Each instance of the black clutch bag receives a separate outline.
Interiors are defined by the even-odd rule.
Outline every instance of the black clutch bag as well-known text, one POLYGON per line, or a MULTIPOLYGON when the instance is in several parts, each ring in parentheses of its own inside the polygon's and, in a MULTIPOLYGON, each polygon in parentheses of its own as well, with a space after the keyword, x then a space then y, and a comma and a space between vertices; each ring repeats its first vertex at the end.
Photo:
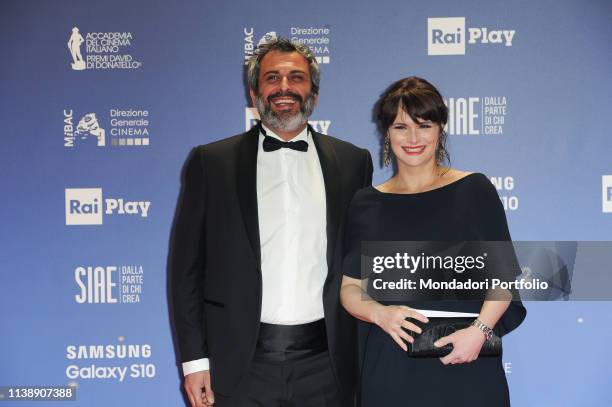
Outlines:
MULTIPOLYGON (((422 329, 422 333, 418 334, 410 330, 406 330, 414 339, 413 343, 407 343, 408 347, 407 355, 411 357, 424 358, 442 357, 452 352, 453 347, 451 343, 441 347, 435 347, 433 343, 440 338, 451 334, 456 331, 469 327, 474 319, 473 317, 430 317, 428 323, 421 323, 420 321, 410 320, 422 329)), ((488 340, 483 344, 478 357, 487 356, 497 356, 501 355, 502 349, 502 340, 496 333, 488 340)))

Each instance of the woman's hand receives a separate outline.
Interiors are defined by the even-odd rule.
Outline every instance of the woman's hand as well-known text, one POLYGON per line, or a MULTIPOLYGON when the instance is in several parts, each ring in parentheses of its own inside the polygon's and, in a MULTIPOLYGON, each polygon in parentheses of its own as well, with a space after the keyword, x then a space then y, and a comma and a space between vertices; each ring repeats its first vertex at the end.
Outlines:
POLYGON ((417 325, 406 320, 406 318, 412 318, 425 323, 429 320, 423 315, 406 306, 385 306, 378 303, 372 314, 371 320, 382 329, 389 334, 396 343, 405 351, 407 351, 407 346, 403 339, 411 343, 415 340, 402 328, 404 328, 418 333, 423 332, 417 325))
POLYGON ((451 364, 468 363, 477 359, 481 349, 486 340, 484 333, 474 326, 470 326, 467 328, 459 330, 447 336, 441 338, 434 342, 434 346, 439 347, 445 346, 447 344, 452 343, 453 347, 452 352, 440 359, 443 364, 451 364))

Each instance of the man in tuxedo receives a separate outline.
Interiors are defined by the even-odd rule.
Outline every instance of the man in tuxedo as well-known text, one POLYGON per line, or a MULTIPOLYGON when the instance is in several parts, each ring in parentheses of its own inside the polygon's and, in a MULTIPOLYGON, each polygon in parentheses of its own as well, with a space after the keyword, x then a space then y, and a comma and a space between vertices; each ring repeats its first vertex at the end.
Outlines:
POLYGON ((245 133, 194 148, 187 160, 172 238, 170 259, 173 315, 178 347, 185 377, 185 390, 193 407, 214 404, 220 406, 352 406, 357 375, 354 322, 339 304, 340 268, 342 257, 342 225, 346 209, 355 191, 372 183, 372 161, 369 152, 335 138, 317 133, 306 123, 318 99, 320 73, 318 64, 308 47, 281 38, 260 45, 248 64, 247 75, 250 96, 260 115, 261 122, 245 133))

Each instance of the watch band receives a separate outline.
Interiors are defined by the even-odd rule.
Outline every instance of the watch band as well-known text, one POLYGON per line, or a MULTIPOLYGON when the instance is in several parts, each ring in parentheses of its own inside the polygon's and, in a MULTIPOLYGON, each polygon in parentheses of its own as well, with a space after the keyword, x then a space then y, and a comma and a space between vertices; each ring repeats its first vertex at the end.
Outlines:
POLYGON ((491 340, 491 339, 494 335, 494 334, 493 330, 481 321, 478 319, 476 319, 470 324, 476 327, 483 332, 485 336, 487 341, 491 340))

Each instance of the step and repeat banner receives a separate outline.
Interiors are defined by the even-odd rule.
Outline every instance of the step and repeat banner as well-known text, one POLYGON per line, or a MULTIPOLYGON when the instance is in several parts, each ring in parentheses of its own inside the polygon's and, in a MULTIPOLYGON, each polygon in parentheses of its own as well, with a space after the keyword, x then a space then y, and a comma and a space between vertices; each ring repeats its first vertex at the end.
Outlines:
MULTIPOLYGON (((485 173, 495 185, 504 206, 514 240, 612 240, 612 140, 610 136, 612 8, 609 1, 548 0, 544 1, 317 1, 285 3, 269 1, 67 1, 5 1, 0 2, 0 82, 2 228, 0 370, 0 386, 70 386, 77 391, 74 406, 143 405, 170 406, 184 404, 169 315, 167 263, 170 230, 180 186, 180 172, 190 148, 248 130, 256 118, 245 89, 244 62, 262 40, 279 35, 310 46, 322 66, 321 92, 311 123, 315 129, 369 149, 375 161, 375 184, 392 174, 380 165, 380 145, 372 118, 373 104, 391 82, 413 74, 427 79, 440 89, 449 107, 449 149, 453 167, 485 173)), ((607 301, 525 302, 529 313, 524 323, 504 339, 504 365, 514 406, 612 406, 610 356, 612 303, 607 301)), ((42 405, 36 402, 8 400, 6 390, 0 405, 42 405)))

